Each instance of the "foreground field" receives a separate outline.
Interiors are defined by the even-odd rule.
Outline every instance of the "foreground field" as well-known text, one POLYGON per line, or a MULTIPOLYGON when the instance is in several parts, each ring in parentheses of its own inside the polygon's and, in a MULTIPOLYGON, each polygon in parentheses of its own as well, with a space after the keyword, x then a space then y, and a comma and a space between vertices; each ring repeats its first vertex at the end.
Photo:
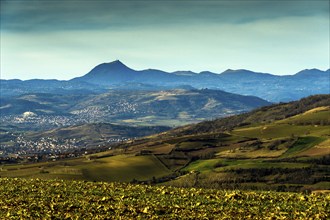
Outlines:
POLYGON ((0 219, 119 219, 218 219, 329 219, 330 194, 311 194, 241 191, 210 190, 191 188, 177 188, 160 186, 138 185, 115 183, 72 181, 46 181, 38 179, 28 180, 13 178, 0 178, 0 219))

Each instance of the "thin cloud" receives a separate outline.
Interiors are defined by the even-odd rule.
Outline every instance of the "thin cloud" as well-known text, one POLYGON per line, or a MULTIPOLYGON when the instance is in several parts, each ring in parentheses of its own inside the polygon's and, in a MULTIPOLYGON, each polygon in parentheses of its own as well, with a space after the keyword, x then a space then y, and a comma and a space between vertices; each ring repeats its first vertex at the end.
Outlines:
POLYGON ((54 1, 6 1, 1 1, 1 29, 9 31, 46 31, 69 30, 90 30, 110 28, 125 28, 166 25, 179 25, 211 23, 248 23, 266 19, 272 19, 289 16, 329 16, 329 1, 307 1, 303 0, 277 1, 270 0, 266 1, 97 1, 70 0, 54 1))
POLYGON ((129 66, 136 69, 158 68, 166 71, 185 70, 200 71, 207 70, 219 73, 226 69, 246 69, 277 74, 293 74, 302 69, 310 68, 329 69, 329 1, 283 1, 279 0, 249 1, 109 1, 79 1, 69 0, 55 1, 51 0, 41 1, 17 1, 1 0, 1 66, 1 78, 51 78, 55 75, 62 80, 82 75, 99 63, 120 59, 129 66))

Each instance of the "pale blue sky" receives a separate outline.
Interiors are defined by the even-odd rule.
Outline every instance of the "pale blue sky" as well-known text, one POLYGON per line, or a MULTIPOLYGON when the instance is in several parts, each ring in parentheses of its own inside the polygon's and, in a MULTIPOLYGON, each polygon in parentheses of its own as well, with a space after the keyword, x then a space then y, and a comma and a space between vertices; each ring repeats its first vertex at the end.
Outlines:
POLYGON ((132 1, 42 0, 1 0, 1 70, 1 79, 19 78, 23 79, 40 78, 47 79, 51 78, 68 79, 85 74, 97 64, 118 59, 130 67, 137 70, 154 68, 166 71, 187 70, 198 72, 205 70, 220 73, 227 69, 247 69, 281 75, 295 73, 303 69, 316 68, 324 70, 329 68, 329 0, 271 0, 255 1, 251 0, 211 1, 186 0, 180 1, 132 1))

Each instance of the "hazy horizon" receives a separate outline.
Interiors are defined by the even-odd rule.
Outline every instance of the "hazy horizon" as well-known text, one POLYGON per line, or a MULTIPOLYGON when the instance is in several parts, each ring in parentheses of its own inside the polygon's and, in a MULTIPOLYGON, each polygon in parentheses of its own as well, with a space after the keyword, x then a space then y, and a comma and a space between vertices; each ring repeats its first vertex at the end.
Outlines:
MULTIPOLYGON (((80 75, 73 76, 72 78, 66 79, 60 79, 55 77, 51 78, 31 78, 27 79, 17 78, 9 78, 7 79, 0 77, 1 80, 17 80, 15 79, 22 80, 32 80, 36 79, 47 80, 70 80, 77 77, 80 77, 86 74, 92 70, 95 67, 101 64, 107 63, 111 63, 117 61, 119 61, 129 68, 134 70, 137 71, 141 71, 150 69, 152 68, 139 69, 135 69, 130 67, 129 64, 126 63, 121 60, 113 60, 115 61, 104 62, 96 65, 90 68, 90 69, 88 72, 80 74, 80 75)), ((229 70, 234 70, 232 71, 241 70, 246 70, 259 73, 269 74, 276 75, 276 74, 268 72, 260 72, 248 69, 233 69, 229 68, 221 72, 213 72, 208 70, 204 70, 200 72, 196 72, 189 70, 179 70, 168 72, 169 73, 173 73, 179 71, 185 71, 189 72, 189 71, 199 74, 203 72, 211 72, 215 74, 221 74, 226 71, 229 70)), ((306 70, 312 70, 310 69, 303 69, 295 73, 283 75, 279 75, 281 76, 284 76, 293 75, 301 71, 306 70)), ((330 69, 323 69, 325 70, 319 69, 317 69, 323 71, 327 71, 330 69)), ((165 70, 155 68, 157 69, 154 70, 158 70, 163 71, 165 70)), ((311 68, 314 69, 316 68, 311 68)))
POLYGON ((181 71, 191 71, 195 72, 208 71, 220 73, 228 69, 244 69, 277 75, 291 75, 305 69, 313 69, 328 70, 330 57, 329 1, 325 0, 308 1, 302 0, 277 1, 273 0, 230 1, 226 0, 214 1, 202 1, 190 0, 177 2, 173 1, 104 1, 74 0, 62 1, 40 0, 16 1, 2 0, 1 5, 1 52, 0 79, 53 79, 66 80, 84 75, 98 64, 118 60, 134 70, 157 69, 168 72, 181 71))

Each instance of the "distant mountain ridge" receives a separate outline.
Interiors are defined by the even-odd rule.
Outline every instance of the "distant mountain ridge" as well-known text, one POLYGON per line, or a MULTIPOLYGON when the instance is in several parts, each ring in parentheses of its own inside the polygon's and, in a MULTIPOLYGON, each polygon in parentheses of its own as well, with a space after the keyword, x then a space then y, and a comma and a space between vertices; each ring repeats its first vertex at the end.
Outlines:
POLYGON ((118 60, 113 62, 101 64, 94 68, 84 76, 72 79, 72 81, 79 82, 86 82, 109 86, 120 83, 143 83, 155 85, 171 86, 188 85, 199 89, 204 88, 218 89, 237 94, 257 96, 272 102, 289 101, 296 100, 310 95, 319 94, 326 94, 330 93, 329 89, 330 85, 330 70, 324 71, 316 69, 305 69, 293 75, 278 76, 267 73, 254 72, 246 69, 233 70, 229 69, 219 74, 207 71, 197 73, 190 71, 178 71, 170 73, 159 70, 151 69, 137 71, 130 68, 118 60))
POLYGON ((218 89, 237 94, 256 96, 273 102, 290 101, 296 100, 310 95, 321 94, 329 94, 330 82, 330 70, 324 71, 316 69, 309 69, 303 70, 293 75, 280 76, 267 73, 261 73, 243 69, 235 70, 229 69, 219 74, 206 71, 198 73, 190 71, 178 71, 170 73, 159 70, 151 69, 136 71, 131 69, 118 60, 113 62, 98 65, 87 74, 79 78, 72 79, 72 81, 94 83, 100 85, 105 85, 110 86, 115 84, 136 83, 143 83, 161 86, 177 86, 188 85, 199 89, 203 88, 218 89))
POLYGON ((30 130, 33 124, 35 129, 48 129, 65 126, 86 123, 104 122, 121 124, 136 125, 161 125, 174 126, 201 121, 205 119, 211 119, 245 112, 258 107, 269 105, 270 103, 257 97, 239 95, 217 90, 204 89, 200 90, 192 89, 188 90, 180 89, 174 90, 153 91, 133 90, 112 90, 105 93, 97 94, 58 94, 32 93, 19 96, 0 99, 0 124, 17 125, 27 125, 30 130), (25 112, 31 112, 37 116, 32 117, 24 117, 25 112))
POLYGON ((11 80, 0 80, 1 92, 1 96, 10 96, 33 92, 70 93, 74 92, 78 93, 87 92, 103 92, 108 89, 115 89, 128 88, 132 90, 159 90, 181 88, 187 86, 199 89, 206 88, 224 91, 237 94, 257 96, 269 101, 274 102, 290 101, 317 94, 329 94, 330 82, 330 70, 306 69, 292 75, 279 76, 268 73, 261 73, 243 69, 235 70, 229 69, 219 74, 207 71, 197 73, 190 71, 176 71, 171 73, 155 69, 137 70, 131 69, 120 61, 117 60, 113 62, 99 64, 86 74, 67 81, 51 80, 29 80, 25 81, 11 80))
MULTIPOLYGON (((119 60, 116 61, 105 63, 100 64, 95 67, 89 72, 85 75, 81 77, 77 77, 73 79, 80 79, 85 77, 90 78, 95 78, 101 75, 104 76, 109 77, 113 74, 118 75, 122 73, 128 76, 130 75, 135 78, 144 75, 152 73, 152 74, 156 73, 160 75, 167 76, 169 77, 173 75, 184 76, 192 76, 210 74, 221 76, 236 74, 246 74, 264 76, 270 76, 277 77, 280 75, 275 75, 270 73, 256 72, 250 70, 244 69, 239 69, 235 70, 231 69, 228 69, 221 73, 217 73, 208 71, 202 71, 198 73, 191 71, 184 71, 166 72, 161 70, 155 69, 135 70, 130 68, 119 60), (132 74, 138 74, 137 75, 132 74)), ((298 72, 292 75, 282 75, 282 77, 299 75, 304 74, 320 74, 329 73, 330 69, 324 71, 314 68, 310 69, 305 69, 298 72)), ((126 77, 120 76, 124 79, 126 77)))

